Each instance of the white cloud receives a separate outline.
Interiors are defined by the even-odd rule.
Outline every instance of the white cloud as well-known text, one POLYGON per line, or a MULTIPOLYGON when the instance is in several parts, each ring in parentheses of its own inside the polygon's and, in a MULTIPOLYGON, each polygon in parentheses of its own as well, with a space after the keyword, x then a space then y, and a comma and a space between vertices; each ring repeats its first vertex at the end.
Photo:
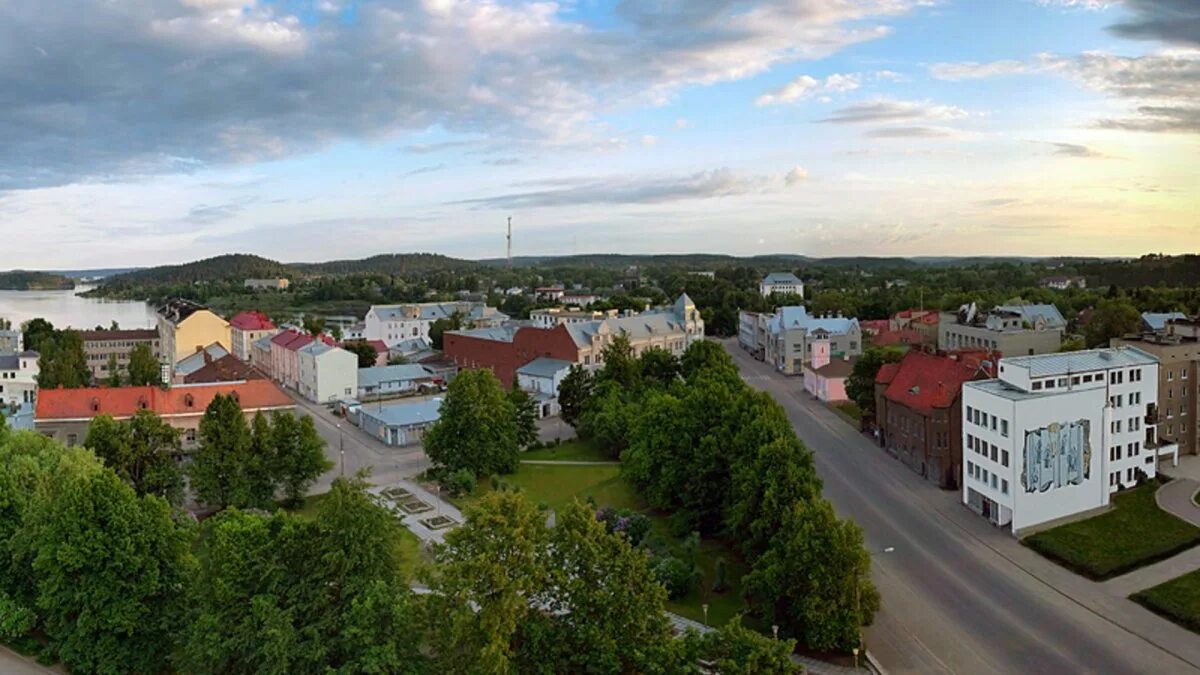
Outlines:
POLYGON ((809 179, 809 172, 804 168, 800 166, 795 166, 785 174, 784 179, 785 185, 790 186, 805 182, 809 179))
POLYGON ((755 104, 760 106, 776 105, 806 99, 819 92, 843 93, 858 89, 861 85, 862 76, 856 72, 846 74, 832 74, 826 77, 823 81, 807 75, 801 75, 779 88, 762 94, 755 100, 755 104))
POLYGON ((1028 71, 1028 65, 1022 62, 1013 60, 1001 60, 988 63, 969 62, 949 63, 938 63, 929 67, 929 72, 934 78, 942 80, 955 81, 970 79, 977 79, 995 76, 1024 73, 1028 71))
POLYGON ((956 120, 968 117, 968 112, 960 107, 933 103, 929 101, 909 101, 881 98, 873 101, 858 103, 835 110, 829 117, 817 121, 828 123, 849 124, 901 122, 919 120, 956 120))

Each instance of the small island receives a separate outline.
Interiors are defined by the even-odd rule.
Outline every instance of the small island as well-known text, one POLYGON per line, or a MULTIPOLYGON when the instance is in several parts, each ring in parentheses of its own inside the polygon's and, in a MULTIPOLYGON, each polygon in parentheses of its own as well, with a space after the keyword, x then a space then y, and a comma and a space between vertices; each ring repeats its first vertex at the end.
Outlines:
POLYGON ((14 270, 6 272, 0 272, 0 290, 15 290, 19 291, 42 290, 70 290, 75 288, 75 282, 71 278, 58 274, 46 272, 14 270))

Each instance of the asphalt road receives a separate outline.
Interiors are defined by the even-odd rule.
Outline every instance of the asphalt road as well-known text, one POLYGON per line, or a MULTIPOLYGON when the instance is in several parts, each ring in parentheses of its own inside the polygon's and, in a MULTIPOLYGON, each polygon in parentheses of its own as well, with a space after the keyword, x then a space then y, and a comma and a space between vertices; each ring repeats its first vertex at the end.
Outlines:
POLYGON ((784 407, 802 441, 813 451, 825 494, 841 517, 850 517, 862 527, 873 555, 872 576, 882 595, 883 609, 866 632, 866 644, 889 673, 1200 673, 1199 669, 1153 642, 1120 627, 1101 612, 1071 598, 1071 591, 1054 587, 997 552, 989 537, 1008 536, 956 511, 957 494, 939 491, 882 451, 826 407, 805 394, 800 379, 786 378, 727 340, 726 345, 749 385, 770 392, 784 407))

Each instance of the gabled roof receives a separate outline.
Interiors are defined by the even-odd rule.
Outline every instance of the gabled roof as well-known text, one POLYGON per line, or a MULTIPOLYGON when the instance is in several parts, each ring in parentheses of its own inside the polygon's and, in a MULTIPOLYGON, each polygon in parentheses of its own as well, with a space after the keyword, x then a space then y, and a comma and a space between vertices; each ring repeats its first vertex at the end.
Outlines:
POLYGON ((496 327, 480 328, 446 332, 449 334, 461 335, 467 337, 498 342, 512 342, 516 333, 517 327, 507 326, 509 327, 496 327))
POLYGON ((243 311, 230 319, 230 323, 231 327, 246 331, 271 330, 275 329, 275 325, 266 314, 258 311, 243 311))
POLYGON ((1183 312, 1170 312, 1162 313, 1142 312, 1141 317, 1144 324, 1151 330, 1159 331, 1164 329, 1168 321, 1184 319, 1188 318, 1183 312))
POLYGON ((563 324, 577 345, 582 347, 591 344, 593 335, 604 334, 625 334, 633 341, 646 339, 652 336, 658 336, 685 332, 685 326, 677 320, 673 314, 657 312, 648 312, 628 317, 611 317, 600 320, 563 324))
POLYGON ((778 333, 783 330, 798 329, 805 329, 811 332, 822 330, 832 334, 845 334, 850 332, 853 328, 858 326, 857 318, 833 317, 819 317, 808 314, 805 306, 787 306, 781 308, 768 320, 768 330, 773 333, 778 333))
POLYGON ((182 359, 175 364, 174 371, 176 375, 185 376, 200 369, 211 362, 229 355, 229 352, 219 343, 214 342, 203 349, 182 359))
POLYGON ((269 380, 259 379, 254 381, 180 385, 167 389, 151 386, 108 388, 102 387, 67 389, 47 389, 39 392, 36 408, 36 420, 90 419, 102 413, 121 419, 131 417, 140 409, 149 409, 160 415, 202 415, 216 395, 235 393, 242 410, 293 408, 295 404, 289 396, 269 380))
POLYGON ((767 285, 776 284, 788 284, 797 285, 802 283, 800 279, 790 272, 771 272, 763 278, 762 283, 767 285))
POLYGON ((176 325, 184 321, 194 313, 200 311, 209 309, 204 306, 186 299, 175 298, 169 300, 157 309, 157 313, 168 321, 176 325))
POLYGON ((430 379, 434 376, 420 364, 400 364, 378 367, 360 368, 357 372, 359 387, 378 386, 384 382, 411 381, 426 379, 430 379))
POLYGON ((552 378, 560 372, 564 370, 569 370, 574 364, 569 361, 547 357, 540 357, 517 369, 517 373, 531 377, 552 378))
POLYGON ((1055 305, 1049 304, 1009 304, 996 306, 993 311, 1011 312, 1019 315, 1023 320, 1035 325, 1040 321, 1049 329, 1066 327, 1066 321, 1055 305))
POLYGON ((372 306, 369 311, 374 313, 381 321, 397 321, 410 320, 431 321, 450 317, 457 312, 471 320, 491 319, 502 320, 509 318, 497 309, 478 302, 448 302, 446 303, 419 303, 372 306))
POLYGON ((805 370, 811 370, 822 377, 833 379, 844 378, 849 377, 853 370, 854 360, 850 359, 832 359, 829 363, 819 368, 813 369, 810 364, 805 366, 805 370))
POLYGON ((230 353, 186 375, 184 381, 189 384, 227 382, 256 380, 264 377, 251 366, 230 353))
POLYGON ((978 378, 987 377, 986 373, 968 359, 934 355, 919 351, 909 351, 899 364, 887 364, 881 369, 875 381, 888 384, 883 395, 889 400, 927 415, 935 409, 944 409, 952 406, 960 391, 963 383, 978 378))

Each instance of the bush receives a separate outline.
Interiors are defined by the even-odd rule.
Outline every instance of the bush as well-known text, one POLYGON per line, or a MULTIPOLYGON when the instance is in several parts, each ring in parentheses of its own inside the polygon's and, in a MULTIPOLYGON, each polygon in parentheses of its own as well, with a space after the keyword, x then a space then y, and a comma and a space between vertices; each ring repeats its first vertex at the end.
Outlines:
POLYGON ((687 595, 696 581, 698 576, 694 568, 690 566, 682 560, 673 556, 666 555, 653 558, 650 566, 656 580, 665 587, 669 598, 674 600, 687 595))
POLYGON ((715 579, 711 590, 716 593, 722 593, 728 590, 727 575, 727 566, 724 558, 717 558, 715 565, 715 579))
POLYGON ((441 480, 442 487, 447 490, 448 494, 455 497, 470 494, 474 489, 476 481, 474 473, 471 470, 463 468, 452 472, 441 480))

